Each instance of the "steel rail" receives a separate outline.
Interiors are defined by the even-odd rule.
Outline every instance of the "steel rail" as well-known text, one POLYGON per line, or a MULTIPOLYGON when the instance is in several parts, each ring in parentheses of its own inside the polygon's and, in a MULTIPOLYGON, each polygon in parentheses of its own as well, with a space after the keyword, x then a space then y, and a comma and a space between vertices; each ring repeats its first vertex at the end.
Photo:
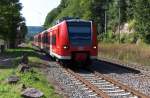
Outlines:
POLYGON ((88 81, 83 78, 82 77, 71 70, 69 69, 66 70, 73 75, 74 77, 75 75, 75 79, 76 78, 86 85, 86 86, 92 90, 94 91, 92 92, 96 92, 94 93, 99 94, 97 95, 103 98, 111 98, 107 95, 108 94, 104 92, 97 87, 92 84, 88 81))
MULTIPOLYGON (((96 76, 94 77, 100 78, 109 82, 113 84, 121 89, 125 90, 125 91, 129 92, 133 95, 138 97, 139 98, 150 98, 150 97, 134 89, 129 87, 129 86, 123 84, 105 75, 101 74, 98 72, 88 68, 85 69, 89 71, 90 71, 96 76)), ((108 95, 106 91, 105 93, 104 91, 100 89, 96 86, 84 78, 79 74, 75 72, 69 68, 63 67, 66 71, 72 75, 77 79, 87 86, 88 88, 97 94, 97 96, 104 98, 110 98, 112 97, 108 95)))
POLYGON ((141 93, 138 91, 134 89, 129 87, 129 86, 123 84, 113 79, 111 79, 111 78, 101 74, 99 72, 93 71, 91 71, 95 73, 94 74, 100 78, 102 78, 107 81, 108 81, 113 84, 121 88, 122 89, 123 89, 133 94, 134 95, 139 97, 140 98, 150 98, 150 97, 145 95, 146 94, 141 93))

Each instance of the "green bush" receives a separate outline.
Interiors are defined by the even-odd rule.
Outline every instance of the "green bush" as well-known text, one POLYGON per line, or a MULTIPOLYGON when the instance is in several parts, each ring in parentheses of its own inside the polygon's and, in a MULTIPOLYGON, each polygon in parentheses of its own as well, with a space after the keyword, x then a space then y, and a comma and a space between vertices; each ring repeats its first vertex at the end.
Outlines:
POLYGON ((111 32, 105 33, 107 34, 102 34, 98 36, 98 41, 108 43, 120 43, 118 42, 123 43, 135 43, 139 40, 137 39, 140 39, 140 35, 137 33, 135 33, 137 32, 128 34, 126 33, 118 34, 114 34, 114 33, 110 31, 111 32))
POLYGON ((136 43, 139 38, 139 37, 138 33, 124 34, 126 33, 122 34, 120 39, 121 43, 136 43))

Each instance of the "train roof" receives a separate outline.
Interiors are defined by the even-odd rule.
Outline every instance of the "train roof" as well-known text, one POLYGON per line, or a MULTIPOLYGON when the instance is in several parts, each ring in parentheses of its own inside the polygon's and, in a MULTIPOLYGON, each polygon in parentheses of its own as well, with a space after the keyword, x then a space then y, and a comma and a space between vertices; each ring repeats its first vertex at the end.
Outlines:
POLYGON ((86 20, 78 18, 67 17, 63 17, 63 18, 56 21, 54 25, 55 26, 51 26, 53 27, 46 29, 48 30, 44 30, 44 31, 37 34, 37 35, 46 33, 46 32, 50 31, 56 27, 57 26, 64 22, 88 22, 86 23, 91 22, 93 21, 87 20, 86 20))
POLYGON ((88 20, 84 20, 77 17, 76 18, 72 17, 70 17, 66 16, 68 17, 64 17, 62 18, 57 20, 54 24, 55 25, 56 25, 64 21, 71 22, 75 22, 73 21, 77 22, 81 22, 79 21, 86 22, 92 22, 88 20))
POLYGON ((70 20, 65 20, 68 22, 92 22, 90 21, 89 21, 81 19, 72 19, 70 20))

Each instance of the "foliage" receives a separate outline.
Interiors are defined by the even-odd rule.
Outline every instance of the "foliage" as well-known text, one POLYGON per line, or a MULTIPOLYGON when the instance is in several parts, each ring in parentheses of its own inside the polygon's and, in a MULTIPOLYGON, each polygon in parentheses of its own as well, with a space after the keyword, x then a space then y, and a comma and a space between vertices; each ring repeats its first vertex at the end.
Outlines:
POLYGON ((49 14, 48 12, 48 14, 45 21, 44 25, 45 27, 49 27, 52 23, 59 13, 59 12, 58 8, 53 9, 49 14))
POLYGON ((15 85, 10 85, 6 83, 2 82, 0 85, 0 98, 23 98, 20 96, 22 88, 22 84, 24 84, 29 87, 31 87, 31 86, 40 90, 44 93, 45 96, 41 98, 50 98, 48 97, 55 98, 59 98, 59 96, 55 94, 54 89, 54 87, 50 84, 48 82, 44 76, 41 72, 38 71, 40 70, 35 69, 31 72, 29 72, 25 74, 17 73, 15 69, 0 69, 0 73, 4 75, 1 75, 0 77, 0 81, 5 81, 5 78, 13 74, 12 71, 14 72, 14 70, 16 74, 21 77, 21 80, 15 85))
POLYGON ((21 15, 20 11, 22 8, 21 3, 20 5, 19 0, 1 0, 0 3, 0 36, 2 36, 4 40, 9 41, 9 43, 13 45, 14 44, 15 46, 15 41, 17 38, 18 37, 23 38, 25 34, 26 33, 26 29, 25 26, 26 26, 24 22, 24 18, 21 15), (21 32, 21 35, 24 35, 20 37, 20 36, 17 36, 19 31, 21 32), (19 29, 20 28, 22 29, 19 29))
POLYGON ((129 34, 122 34, 121 38, 120 39, 121 43, 136 43, 139 37, 138 33, 133 33, 129 34))
POLYGON ((136 27, 135 25, 137 32, 139 32, 142 36, 142 38, 146 41, 144 42, 150 43, 150 16, 149 18, 150 14, 150 0, 143 0, 145 1, 141 0, 137 0, 139 1, 136 1, 135 7, 134 11, 135 9, 135 15, 134 15, 136 22, 136 27))
MULTIPOLYGON (((59 6, 51 11, 47 16, 45 22, 45 26, 48 27, 52 25, 52 22, 56 21, 56 20, 65 16, 68 16, 79 17, 83 19, 89 19, 95 21, 97 25, 99 34, 103 36, 101 38, 110 40, 110 37, 105 35, 110 35, 108 34, 104 34, 105 30, 105 23, 107 27, 107 33, 114 32, 118 32, 118 27, 119 23, 121 25, 125 23, 130 23, 130 29, 134 29, 140 36, 138 36, 145 40, 145 42, 150 42, 150 18, 150 0, 107 0, 62 0, 59 6), (119 12, 120 14, 120 19, 119 16, 119 12), (106 17, 106 22, 105 20, 106 17)), ((119 38, 118 35, 118 34, 112 36, 117 36, 112 38, 115 38, 113 39, 119 38)))
POLYGON ((91 19, 91 13, 90 9, 91 1, 89 0, 90 1, 84 0, 62 0, 59 6, 51 11, 52 12, 49 12, 45 20, 45 24, 44 22, 45 27, 49 27, 52 26, 53 22, 54 22, 58 19, 62 18, 63 17, 69 16, 76 17, 82 17, 84 19, 91 19))
POLYGON ((113 32, 109 31, 109 33, 104 33, 100 36, 102 36, 102 40, 101 41, 108 43, 113 43, 117 41, 116 38, 116 37, 113 32))

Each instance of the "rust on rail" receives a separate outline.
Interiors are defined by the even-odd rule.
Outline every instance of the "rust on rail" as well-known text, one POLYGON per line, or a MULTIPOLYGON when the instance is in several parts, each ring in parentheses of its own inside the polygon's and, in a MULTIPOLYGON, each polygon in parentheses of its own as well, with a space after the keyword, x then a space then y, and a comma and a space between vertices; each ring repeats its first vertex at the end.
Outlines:
POLYGON ((106 77, 106 76, 99 73, 95 71, 94 70, 95 75, 106 80, 119 87, 127 91, 132 93, 134 95, 138 96, 140 98, 150 98, 150 97, 145 95, 146 94, 140 93, 140 92, 129 87, 128 86, 121 83, 110 78, 111 77, 106 77))
POLYGON ((105 98, 110 98, 108 95, 97 87, 92 84, 83 78, 79 75, 73 72, 72 70, 68 69, 66 70, 70 73, 83 83, 89 88, 95 92, 97 95, 98 93, 98 96, 105 98))

